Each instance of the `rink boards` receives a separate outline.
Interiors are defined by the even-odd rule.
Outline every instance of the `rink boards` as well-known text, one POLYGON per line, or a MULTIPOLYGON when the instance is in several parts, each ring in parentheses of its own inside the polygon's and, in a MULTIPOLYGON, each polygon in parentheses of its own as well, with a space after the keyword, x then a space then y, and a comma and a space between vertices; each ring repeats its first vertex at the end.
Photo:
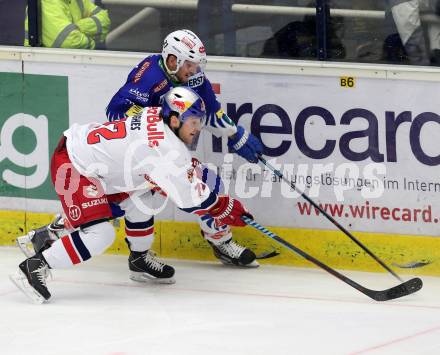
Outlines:
MULTIPOLYGON (((379 272, 385 271, 346 236, 339 231, 270 227, 271 231, 278 234, 282 238, 334 268, 379 272)), ((411 269, 407 268, 403 269, 392 267, 401 274, 428 275, 440 276, 439 266, 436 262, 440 257, 440 239, 426 236, 412 236, 358 232, 353 234, 376 255, 389 266, 396 264, 408 264, 416 262, 429 263, 424 266, 411 269)), ((169 258, 195 260, 214 260, 211 247, 201 238, 198 223, 161 220, 155 222, 155 240, 152 248, 162 257, 169 258)), ((261 264, 281 265, 307 267, 315 267, 311 263, 279 245, 250 227, 244 228, 234 228, 234 239, 249 247, 258 254, 274 251, 280 253, 272 258, 260 260, 261 264)), ((25 231, 49 223, 53 219, 53 214, 25 212, 21 211, 0 211, 0 245, 15 246, 15 238, 25 231)), ((116 224, 116 239, 112 246, 106 251, 110 254, 128 254, 128 250, 124 240, 124 223, 122 219, 116 224)))
MULTIPOLYGON (((428 262, 428 266, 406 271, 439 276, 438 255, 440 209, 438 168, 440 164, 438 99, 440 72, 437 68, 404 67, 279 60, 210 58, 206 72, 225 111, 263 141, 267 158, 336 219, 387 263, 428 262)), ((50 220, 59 207, 48 175, 50 156, 63 131, 72 123, 105 122, 105 107, 112 96, 124 82, 127 74, 145 55, 140 53, 95 52, 4 47, 0 49, 0 204, 1 244, 10 245, 17 236, 50 220)), ((338 231, 301 198, 271 174, 234 156, 232 161, 225 159, 226 141, 204 133, 194 155, 218 168, 224 184, 224 191, 241 199, 261 224, 273 227, 282 237, 334 267, 374 271, 381 271, 352 241, 338 231)), ((202 239, 193 218, 169 205, 157 217, 155 248, 162 256, 203 260, 212 258, 209 246, 202 239)), ((306 261, 282 250, 256 231, 247 228, 236 230, 234 235, 259 253, 275 248, 282 254, 265 262, 284 265, 307 265, 306 261)), ((122 229, 118 227, 118 240, 109 251, 126 253, 122 229)))

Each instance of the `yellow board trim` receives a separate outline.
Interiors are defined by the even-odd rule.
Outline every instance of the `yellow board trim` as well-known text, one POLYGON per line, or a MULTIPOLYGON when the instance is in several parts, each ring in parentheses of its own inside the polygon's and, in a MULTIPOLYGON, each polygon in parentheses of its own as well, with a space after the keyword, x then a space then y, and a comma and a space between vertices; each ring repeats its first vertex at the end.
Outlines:
MULTIPOLYGON (((270 227, 271 231, 323 262, 334 268, 375 272, 384 272, 383 268, 346 236, 339 231, 270 227)), ((355 236, 374 253, 390 267, 393 263, 404 264, 415 261, 423 261, 431 263, 423 267, 412 269, 394 269, 399 273, 404 274, 440 276, 440 238, 428 236, 416 236, 374 233, 354 232, 355 236)), ((199 260, 215 260, 210 245, 201 237, 198 224, 194 222, 156 221, 155 226, 155 240, 152 247, 160 256, 168 258, 199 260)), ((250 227, 234 229, 234 240, 249 247, 257 253, 274 250, 279 252, 279 256, 259 261, 263 264, 309 267, 314 266, 306 260, 250 227)), ((15 245, 15 239, 33 229, 49 223, 53 219, 53 214, 18 211, 0 211, 0 245, 15 245)), ((115 222, 117 238, 107 253, 128 255, 128 250, 124 240, 124 223, 122 219, 115 222)))

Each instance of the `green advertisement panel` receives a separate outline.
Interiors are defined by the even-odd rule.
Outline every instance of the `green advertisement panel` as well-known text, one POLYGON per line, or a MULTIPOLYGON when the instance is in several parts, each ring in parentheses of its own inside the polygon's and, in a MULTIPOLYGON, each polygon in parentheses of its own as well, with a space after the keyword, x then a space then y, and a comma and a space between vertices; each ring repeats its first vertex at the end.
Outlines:
POLYGON ((50 158, 64 130, 68 128, 69 123, 68 108, 68 78, 64 76, 36 75, 16 73, 0 73, 0 196, 57 200, 50 178, 50 158))

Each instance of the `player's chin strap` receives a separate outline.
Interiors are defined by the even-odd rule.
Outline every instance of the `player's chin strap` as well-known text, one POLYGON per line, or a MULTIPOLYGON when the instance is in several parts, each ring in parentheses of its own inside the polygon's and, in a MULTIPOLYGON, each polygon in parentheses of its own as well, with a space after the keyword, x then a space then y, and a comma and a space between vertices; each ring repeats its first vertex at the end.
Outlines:
POLYGON ((181 67, 177 66, 175 71, 171 71, 168 67, 165 61, 161 58, 163 65, 163 66, 168 77, 173 81, 178 84, 181 84, 180 80, 177 78, 176 74, 180 68, 181 67))

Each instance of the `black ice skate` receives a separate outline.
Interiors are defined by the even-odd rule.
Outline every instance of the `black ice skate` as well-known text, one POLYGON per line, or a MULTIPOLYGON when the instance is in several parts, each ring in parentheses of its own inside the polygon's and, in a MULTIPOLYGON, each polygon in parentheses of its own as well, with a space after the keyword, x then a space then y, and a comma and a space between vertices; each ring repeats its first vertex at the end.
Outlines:
POLYGON ((41 304, 49 299, 51 295, 46 286, 46 279, 50 273, 49 268, 44 258, 41 253, 37 253, 36 255, 29 258, 19 264, 19 268, 15 274, 10 276, 11 281, 27 296, 35 303, 41 304))
POLYGON ((134 281, 143 282, 153 281, 159 283, 165 283, 170 284, 175 283, 174 276, 175 271, 173 267, 164 263, 157 259, 153 252, 149 251, 141 252, 131 251, 128 261, 130 273, 130 279, 134 281))
POLYGON ((27 234, 16 239, 17 244, 25 256, 29 258, 39 252, 41 252, 49 247, 53 242, 53 241, 57 240, 64 231, 64 226, 62 216, 58 213, 55 218, 51 224, 32 230, 27 234))
POLYGON ((255 253, 251 250, 238 244, 230 239, 223 243, 216 245, 210 242, 211 247, 213 248, 214 254, 223 264, 228 265, 232 265, 246 267, 258 267, 259 263, 256 261, 256 257, 255 253))

